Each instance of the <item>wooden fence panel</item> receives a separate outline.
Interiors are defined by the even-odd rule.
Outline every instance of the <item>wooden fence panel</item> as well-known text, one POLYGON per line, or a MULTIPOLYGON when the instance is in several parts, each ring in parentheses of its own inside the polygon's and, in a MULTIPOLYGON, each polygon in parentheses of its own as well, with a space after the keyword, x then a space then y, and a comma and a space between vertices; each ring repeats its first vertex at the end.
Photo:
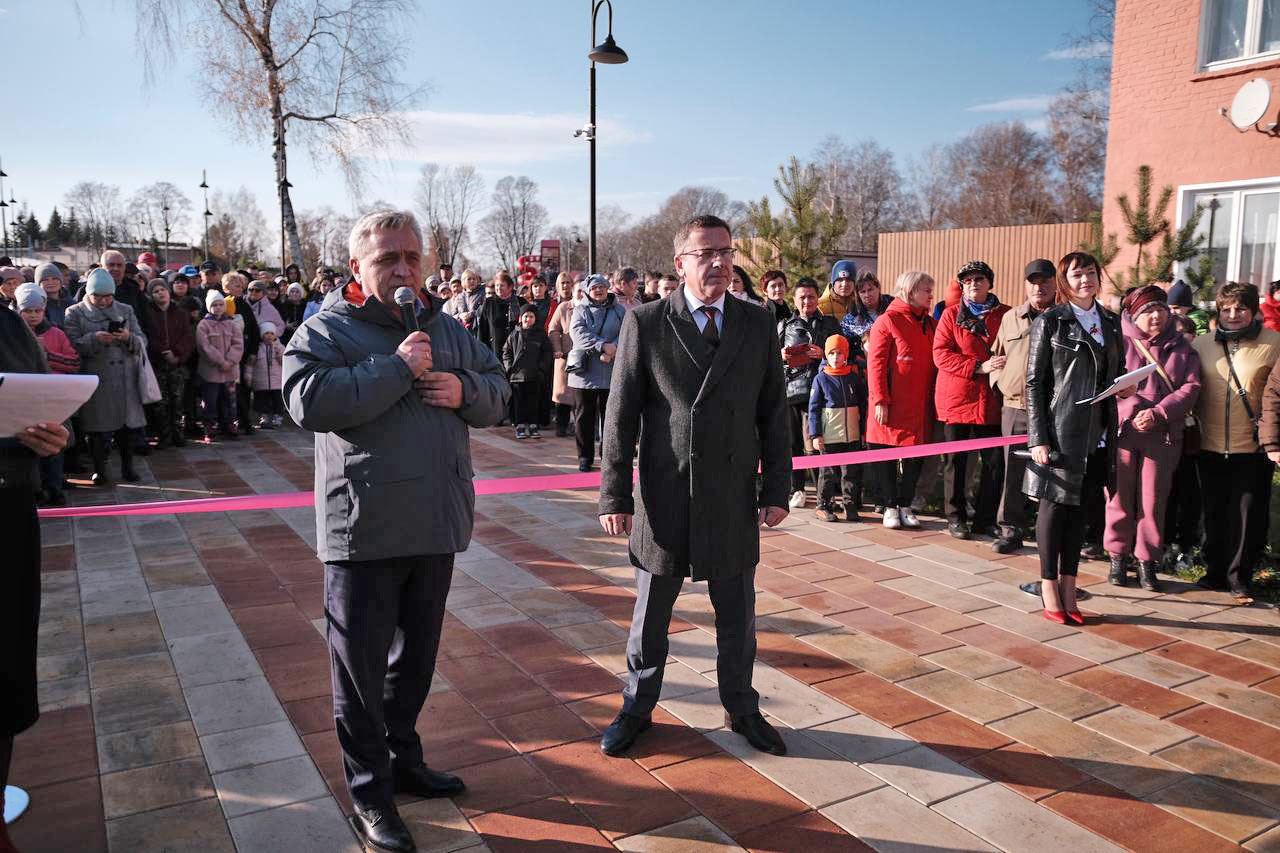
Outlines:
POLYGON ((1001 301, 1015 305, 1024 301, 1023 274, 1026 264, 1035 259, 1046 258, 1056 264, 1060 258, 1090 238, 1090 225, 1086 223, 1057 224, 885 233, 879 235, 878 256, 879 276, 886 291, 891 291, 896 277, 904 271, 919 270, 929 273, 936 281, 935 299, 940 300, 945 285, 965 263, 971 260, 984 260, 995 272, 995 287, 1001 301))

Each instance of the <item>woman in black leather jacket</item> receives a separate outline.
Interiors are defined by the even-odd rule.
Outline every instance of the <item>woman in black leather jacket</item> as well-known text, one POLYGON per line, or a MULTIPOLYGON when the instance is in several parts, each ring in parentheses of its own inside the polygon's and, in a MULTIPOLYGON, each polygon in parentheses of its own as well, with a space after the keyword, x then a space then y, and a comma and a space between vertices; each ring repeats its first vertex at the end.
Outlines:
POLYGON ((1036 538, 1040 557, 1044 618, 1060 623, 1085 623, 1076 604, 1076 577, 1085 524, 1081 500, 1114 482, 1117 411, 1114 397, 1093 405, 1076 405, 1110 387, 1124 365, 1120 319, 1097 302, 1101 270, 1096 259, 1085 252, 1071 252, 1059 262, 1057 277, 1058 304, 1042 312, 1030 329, 1026 387, 1031 462, 1027 467, 1022 491, 1039 502, 1036 538))

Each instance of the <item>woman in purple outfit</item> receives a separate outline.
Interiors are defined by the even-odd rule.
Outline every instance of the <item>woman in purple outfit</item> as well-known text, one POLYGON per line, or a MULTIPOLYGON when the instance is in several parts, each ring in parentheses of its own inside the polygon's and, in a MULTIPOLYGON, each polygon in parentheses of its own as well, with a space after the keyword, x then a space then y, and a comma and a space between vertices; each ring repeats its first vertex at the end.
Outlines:
POLYGON ((1173 476, 1181 457, 1184 425, 1200 394, 1200 359, 1172 321, 1165 291, 1157 285, 1149 285, 1132 292, 1124 299, 1121 321, 1125 340, 1125 372, 1155 363, 1156 371, 1140 383, 1135 394, 1118 401, 1116 485, 1107 502, 1104 546, 1111 558, 1110 583, 1124 587, 1128 581, 1128 561, 1136 555, 1139 581, 1146 590, 1159 591, 1155 570, 1164 553, 1162 526, 1173 476))

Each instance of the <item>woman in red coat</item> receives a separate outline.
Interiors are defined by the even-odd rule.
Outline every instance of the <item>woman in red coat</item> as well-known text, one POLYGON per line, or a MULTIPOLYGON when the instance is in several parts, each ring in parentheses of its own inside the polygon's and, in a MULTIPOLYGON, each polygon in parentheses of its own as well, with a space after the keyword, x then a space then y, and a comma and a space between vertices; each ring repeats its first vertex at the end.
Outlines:
MULTIPOLYGON (((933 395, 935 372, 932 353, 935 324, 930 314, 934 282, 927 273, 911 271, 900 274, 895 285, 895 299, 872 326, 867 353, 870 416, 867 428, 868 447, 897 447, 921 445, 928 442, 934 420, 933 395)), ((886 502, 883 523, 888 529, 920 527, 911 507, 923 459, 914 458, 881 464, 882 498, 886 502)))
MULTIPOLYGON (((938 419, 943 423, 946 442, 999 436, 1000 432, 1001 395, 990 381, 989 373, 1004 367, 1005 356, 994 356, 992 348, 1004 314, 1009 310, 992 291, 994 273, 983 261, 971 261, 956 274, 962 289, 962 300, 943 311, 933 343, 933 359, 938 371, 934 400, 938 419)), ((944 498, 950 535, 960 539, 969 539, 972 529, 988 535, 994 527, 1003 481, 1003 459, 1000 447, 979 451, 982 467, 974 503, 973 517, 969 518, 965 476, 972 453, 947 454, 943 464, 944 498)))

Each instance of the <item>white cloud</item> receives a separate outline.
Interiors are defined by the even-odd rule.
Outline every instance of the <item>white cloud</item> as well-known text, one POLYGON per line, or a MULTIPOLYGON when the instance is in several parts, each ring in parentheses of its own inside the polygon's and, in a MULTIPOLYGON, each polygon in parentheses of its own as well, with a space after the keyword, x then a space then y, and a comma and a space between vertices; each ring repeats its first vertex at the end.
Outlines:
POLYGON ((1103 41, 1089 43, 1060 49, 1052 50, 1043 55, 1041 59, 1050 61, 1098 59, 1107 57, 1113 51, 1110 43, 1103 41))
POLYGON ((1012 97, 997 101, 978 104, 968 107, 968 111, 979 112, 1044 112, 1056 96, 1047 94, 1018 97, 1012 97))
MULTIPOLYGON (((411 126, 410 144, 394 146, 383 155, 395 160, 449 164, 470 164, 482 169, 487 166, 505 167, 585 156, 586 140, 573 137, 573 132, 585 124, 585 116, 574 114, 482 113, 449 112, 423 110, 406 113, 411 126)), ((631 144, 648 141, 650 134, 632 130, 618 121, 606 119, 599 122, 599 138, 610 146, 631 144)))

